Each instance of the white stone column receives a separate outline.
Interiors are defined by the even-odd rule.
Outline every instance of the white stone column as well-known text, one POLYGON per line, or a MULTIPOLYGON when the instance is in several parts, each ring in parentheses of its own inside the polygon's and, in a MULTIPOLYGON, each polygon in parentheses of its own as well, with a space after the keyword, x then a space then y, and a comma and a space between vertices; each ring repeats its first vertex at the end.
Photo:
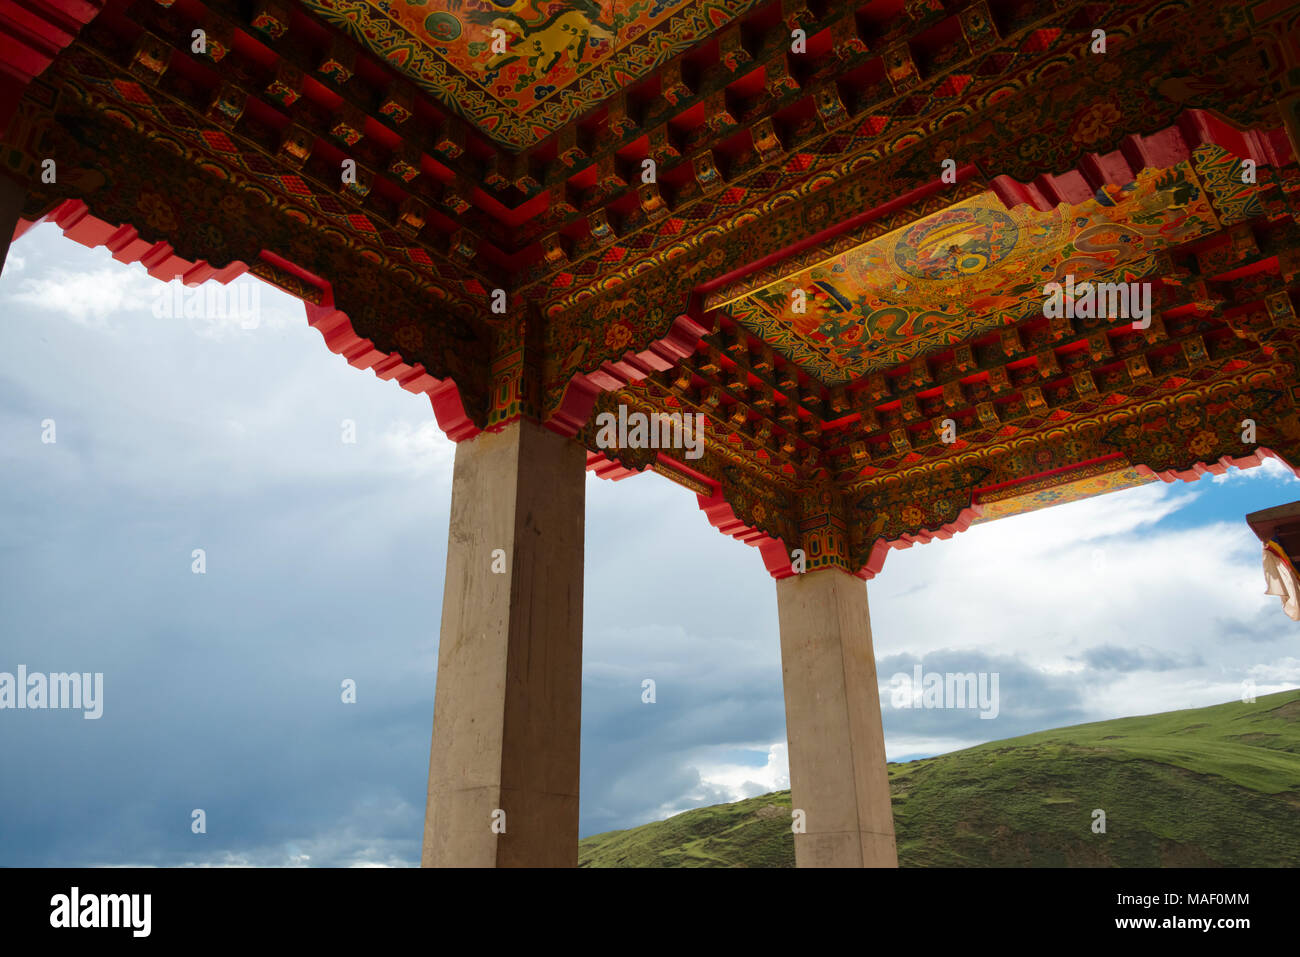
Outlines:
POLYGON ((424 866, 577 866, 585 483, 585 451, 579 444, 528 421, 516 421, 497 434, 485 433, 458 444, 455 462, 423 854, 424 866))
POLYGON ((865 582, 836 569, 824 569, 779 580, 777 586, 789 761, 793 809, 804 811, 805 832, 794 834, 797 867, 897 867, 897 858, 873 647, 865 582))

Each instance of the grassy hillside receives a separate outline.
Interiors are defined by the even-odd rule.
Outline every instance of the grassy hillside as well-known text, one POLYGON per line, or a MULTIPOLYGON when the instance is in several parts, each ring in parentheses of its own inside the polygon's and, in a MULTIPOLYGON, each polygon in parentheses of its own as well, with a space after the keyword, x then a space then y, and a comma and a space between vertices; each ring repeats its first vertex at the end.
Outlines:
MULTIPOLYGON (((888 766, 901 866, 1300 866, 1300 691, 1290 691, 1240 703, 1081 725, 995 742, 924 760, 888 766), (1092 810, 1106 811, 1106 834, 1092 834, 1092 810)), ((698 809, 636 828, 592 836, 580 841, 580 864, 594 867, 675 866, 794 866, 788 790, 726 805, 698 809)))

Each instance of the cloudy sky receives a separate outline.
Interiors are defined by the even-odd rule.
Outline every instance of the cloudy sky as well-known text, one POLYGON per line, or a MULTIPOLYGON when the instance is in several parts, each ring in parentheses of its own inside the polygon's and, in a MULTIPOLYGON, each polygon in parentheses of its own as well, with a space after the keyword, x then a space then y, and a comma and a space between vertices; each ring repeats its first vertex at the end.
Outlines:
MULTIPOLYGON (((0 671, 104 673, 103 717, 90 722, 74 711, 0 710, 0 865, 193 864, 418 864, 431 727, 453 451, 424 400, 345 364, 307 327, 301 303, 262 285, 258 323, 154 316, 161 284, 42 225, 13 247, 0 284, 0 671), (357 704, 341 703, 342 680, 356 681, 357 704), (192 810, 206 812, 207 834, 191 833, 192 810), (193 550, 204 549, 206 574, 192 573, 193 550), (343 442, 345 420, 355 423, 356 442, 343 442)), ((869 590, 889 758, 900 761, 1059 725, 1232 701, 1249 678, 1263 694, 1300 685, 1300 630, 1264 592, 1258 545, 1241 518, 1246 512, 1300 498, 1300 482, 1280 468, 1260 468, 1186 486, 1159 484, 979 526, 950 540, 894 552, 869 590), (999 714, 890 708, 888 679, 921 664, 925 671, 999 673, 999 714)), ((581 834, 591 834, 788 786, 775 593, 757 551, 718 534, 697 509, 694 495, 652 474, 613 484, 588 475, 581 834), (641 703, 641 681, 656 680, 657 703, 641 703)))

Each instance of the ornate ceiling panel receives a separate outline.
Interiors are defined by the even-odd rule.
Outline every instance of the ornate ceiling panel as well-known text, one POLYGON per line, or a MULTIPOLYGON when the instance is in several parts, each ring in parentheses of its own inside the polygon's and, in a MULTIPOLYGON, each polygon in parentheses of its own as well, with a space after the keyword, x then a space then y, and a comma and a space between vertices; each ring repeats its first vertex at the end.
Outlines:
POLYGON ((1009 210, 991 191, 961 202, 753 293, 729 307, 733 317, 827 385, 845 383, 1030 316, 1043 306, 1044 285, 1072 275, 1075 281, 1131 281, 1151 272, 1155 251, 1215 232, 1221 226, 1190 161, 1167 171, 1149 171, 1127 186, 1102 188, 1092 202, 1041 212, 1024 205, 1009 210))
POLYGON ((1137 469, 1122 462, 1108 461, 1028 481, 997 492, 980 494, 981 515, 972 524, 990 521, 1012 515, 1026 513, 1050 506, 1076 501, 1157 481, 1153 475, 1140 473, 1137 469))
POLYGON ((514 148, 528 147, 625 87, 648 76, 658 65, 686 50, 754 5, 757 0, 577 0, 568 3, 549 0, 434 0, 305 0, 304 6, 340 28, 498 142, 514 148))

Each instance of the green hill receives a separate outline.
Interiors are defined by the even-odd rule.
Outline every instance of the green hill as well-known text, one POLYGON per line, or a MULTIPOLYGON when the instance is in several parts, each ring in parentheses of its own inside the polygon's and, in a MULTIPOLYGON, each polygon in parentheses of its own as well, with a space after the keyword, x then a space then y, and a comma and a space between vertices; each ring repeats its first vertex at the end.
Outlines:
MULTIPOLYGON (((901 866, 1300 866, 1300 691, 1294 690, 1239 703, 1080 725, 995 742, 923 760, 889 766, 894 817, 901 866), (1098 807, 1106 812, 1106 834, 1092 833, 1092 811, 1098 807)), ((580 865, 589 867, 684 866, 790 867, 794 864, 788 790, 735 803, 697 809, 636 828, 591 836, 580 841, 580 865)))

